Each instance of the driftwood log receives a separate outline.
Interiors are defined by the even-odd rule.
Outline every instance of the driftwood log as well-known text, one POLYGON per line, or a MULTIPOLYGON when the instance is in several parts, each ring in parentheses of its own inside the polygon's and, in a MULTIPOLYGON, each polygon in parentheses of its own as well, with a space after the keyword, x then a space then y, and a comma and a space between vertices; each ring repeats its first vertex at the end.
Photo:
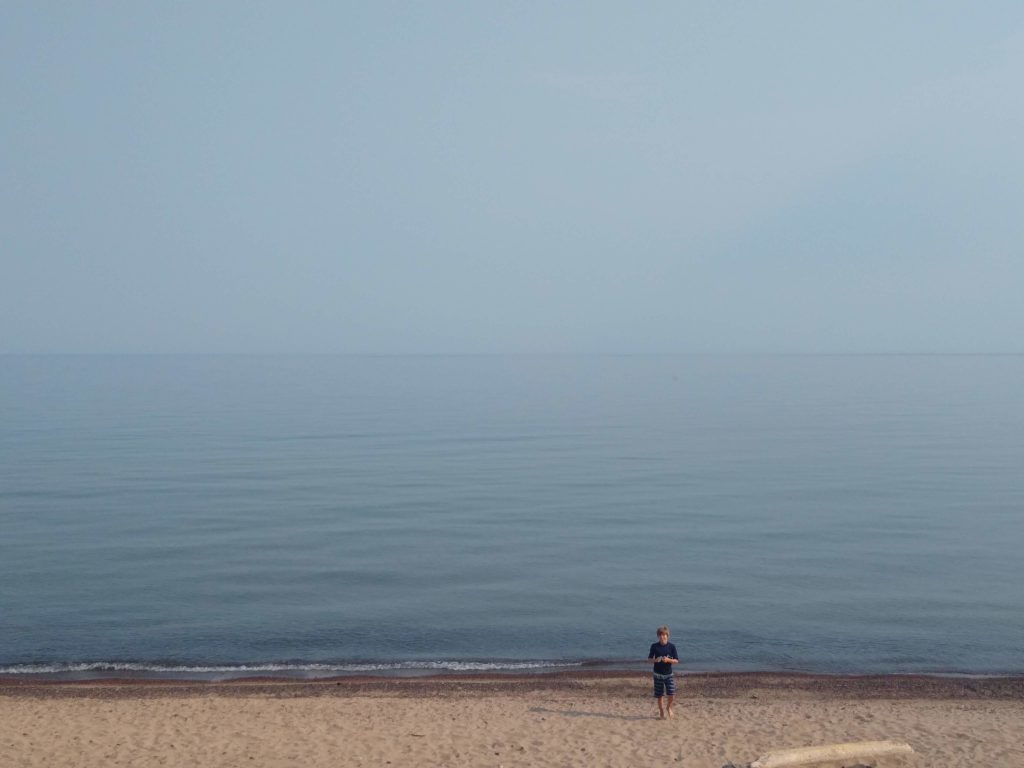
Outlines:
POLYGON ((784 768, 818 762, 902 754, 913 754, 914 750, 907 743, 891 741, 863 741, 783 750, 770 753, 751 763, 749 768, 784 768))

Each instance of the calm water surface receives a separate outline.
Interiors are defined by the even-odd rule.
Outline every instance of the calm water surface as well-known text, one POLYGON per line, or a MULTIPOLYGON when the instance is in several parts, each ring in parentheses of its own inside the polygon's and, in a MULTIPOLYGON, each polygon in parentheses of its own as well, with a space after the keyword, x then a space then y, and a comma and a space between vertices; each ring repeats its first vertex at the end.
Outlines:
POLYGON ((1024 672, 1024 356, 562 357, 31 357, 0 357, 0 669, 100 673, 106 669, 221 674, 256 668, 314 674, 365 669, 518 668, 561 662, 632 659, 645 653, 656 625, 668 622, 690 669, 1024 672))

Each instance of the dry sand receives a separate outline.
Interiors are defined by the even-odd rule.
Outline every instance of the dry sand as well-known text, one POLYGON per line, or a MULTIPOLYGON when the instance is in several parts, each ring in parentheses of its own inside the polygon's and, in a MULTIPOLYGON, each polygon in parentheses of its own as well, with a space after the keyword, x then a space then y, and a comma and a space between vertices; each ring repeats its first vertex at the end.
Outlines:
POLYGON ((917 756, 863 761, 876 766, 1024 768, 1024 678, 824 677, 789 675, 699 675, 682 677, 675 720, 658 721, 647 675, 594 673, 529 677, 319 681, 315 682, 257 681, 230 683, 42 683, 13 680, 0 681, 0 767, 30 766, 275 766, 677 766, 717 768, 730 761, 742 765, 773 749, 850 741, 891 739, 911 743, 917 756))

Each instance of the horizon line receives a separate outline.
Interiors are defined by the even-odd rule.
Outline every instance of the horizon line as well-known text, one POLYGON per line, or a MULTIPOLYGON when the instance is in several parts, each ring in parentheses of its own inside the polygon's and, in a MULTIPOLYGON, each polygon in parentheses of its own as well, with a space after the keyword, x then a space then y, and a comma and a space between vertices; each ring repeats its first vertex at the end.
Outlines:
POLYGON ((485 357, 1005 357, 1024 356, 1024 351, 988 351, 984 352, 964 351, 758 351, 594 352, 572 351, 550 352, 516 351, 502 352, 291 352, 273 351, 251 352, 220 351, 210 352, 181 351, 175 352, 100 351, 0 351, 0 357, 359 357, 363 358, 438 357, 480 358, 485 357))

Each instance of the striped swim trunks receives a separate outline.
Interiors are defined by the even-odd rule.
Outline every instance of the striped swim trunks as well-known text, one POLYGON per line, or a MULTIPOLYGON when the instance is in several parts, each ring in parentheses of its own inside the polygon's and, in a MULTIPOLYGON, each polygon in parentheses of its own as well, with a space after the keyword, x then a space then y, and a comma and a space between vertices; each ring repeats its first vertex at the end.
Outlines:
POLYGON ((659 698, 665 695, 674 696, 676 692, 676 687, 674 677, 671 673, 665 675, 657 673, 653 673, 654 683, 654 697, 659 698))

